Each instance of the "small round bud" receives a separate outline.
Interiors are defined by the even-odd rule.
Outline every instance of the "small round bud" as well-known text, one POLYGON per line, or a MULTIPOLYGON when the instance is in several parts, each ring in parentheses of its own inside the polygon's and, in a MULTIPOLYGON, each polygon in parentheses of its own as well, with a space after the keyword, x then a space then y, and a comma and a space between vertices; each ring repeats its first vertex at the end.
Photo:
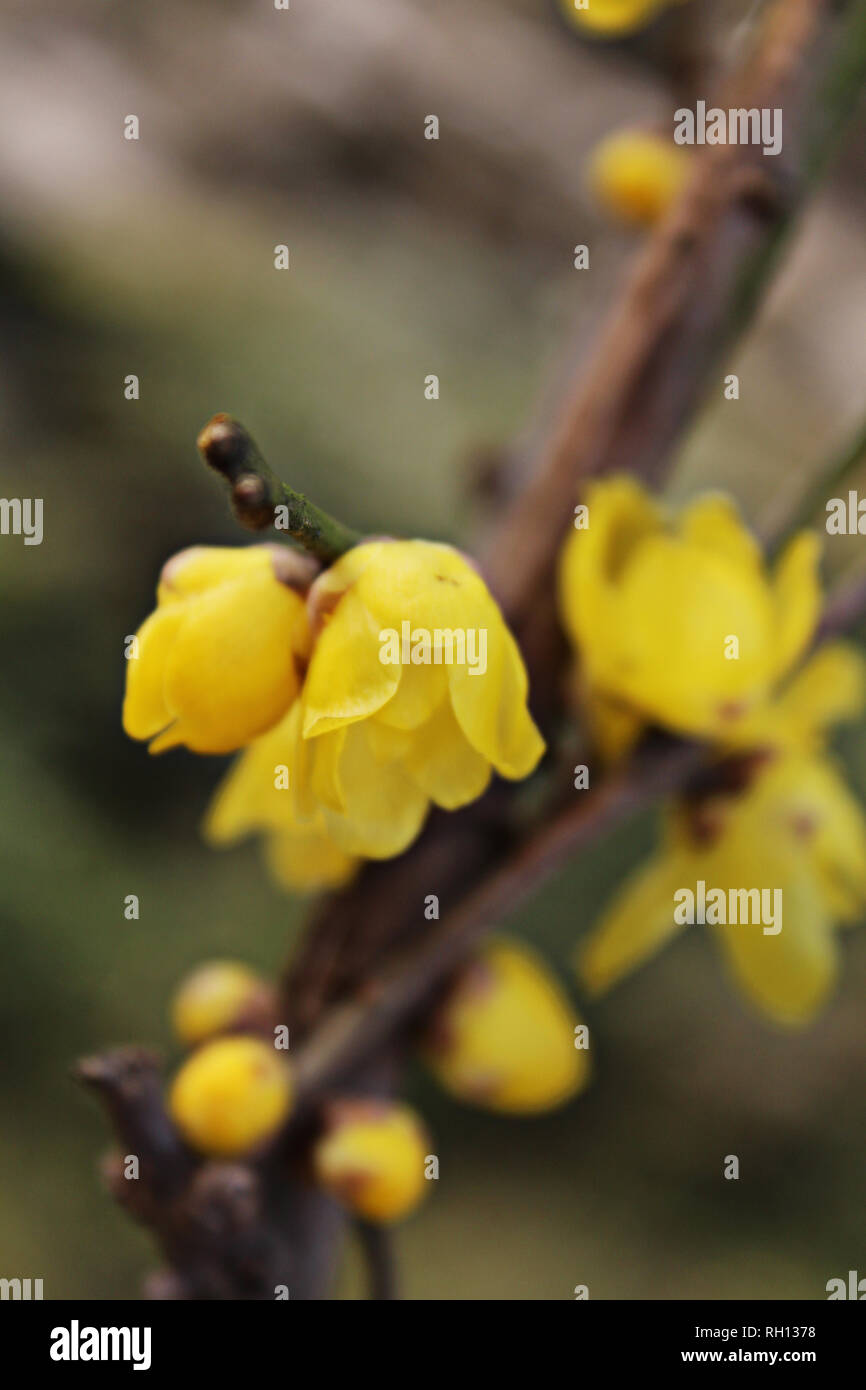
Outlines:
POLYGON ((559 10, 566 22, 593 38, 616 40, 626 38, 648 26, 673 0, 592 0, 579 4, 577 0, 557 0, 559 10))
POLYGON ((691 157, 688 151, 674 144, 673 138, 637 129, 617 131, 601 141, 591 156, 588 173, 591 190, 604 209, 618 221, 635 226, 651 226, 663 216, 679 194, 691 172, 691 157))
POLYGON ((232 1027, 262 988, 262 982, 258 976, 242 963, 225 960, 216 960, 201 965, 183 980, 172 1002, 171 1015, 174 1032, 183 1043, 193 1046, 232 1027))
POLYGON ((535 954, 521 943, 501 939, 490 943, 461 975, 432 1022, 425 1048, 425 1059, 444 1088, 462 1100, 495 1111, 517 1114, 543 1112, 563 1103, 585 1086, 589 1072, 587 1051, 575 1045, 580 1024, 564 992, 535 954))
POLYGON ((289 1065, 266 1041, 248 1036, 230 1036, 206 1043, 185 1062, 175 1077, 170 1090, 169 1105, 171 1115, 184 1137, 191 1146, 205 1154, 228 1156, 246 1153, 274 1134, 289 1113, 293 1094, 293 1081, 289 1065))
POLYGON ((183 980, 171 1004, 171 1023, 180 1040, 192 1047, 217 1033, 224 1033, 236 1023, 263 987, 260 977, 238 960, 207 960, 183 980))
POLYGON ((348 1099, 332 1103, 325 1114, 325 1131, 313 1148, 313 1167, 317 1182, 336 1199, 353 1212, 370 1222, 387 1223, 403 1218, 420 1203, 425 1191, 425 1162, 429 1148, 429 1141, 419 1119, 409 1107, 385 1101, 348 1099))

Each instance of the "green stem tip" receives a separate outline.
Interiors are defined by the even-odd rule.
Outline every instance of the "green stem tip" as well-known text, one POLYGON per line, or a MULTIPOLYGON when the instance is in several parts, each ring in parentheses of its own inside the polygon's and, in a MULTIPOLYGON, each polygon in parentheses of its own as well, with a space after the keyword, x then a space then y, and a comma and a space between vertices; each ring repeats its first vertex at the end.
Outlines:
POLYGON ((267 464, 247 430, 229 415, 221 413, 214 416, 198 435, 197 446, 205 463, 219 473, 229 485, 234 513, 239 522, 248 529, 258 531, 271 527, 285 533, 324 564, 331 563, 361 540, 361 535, 325 513, 309 500, 286 485, 267 464))

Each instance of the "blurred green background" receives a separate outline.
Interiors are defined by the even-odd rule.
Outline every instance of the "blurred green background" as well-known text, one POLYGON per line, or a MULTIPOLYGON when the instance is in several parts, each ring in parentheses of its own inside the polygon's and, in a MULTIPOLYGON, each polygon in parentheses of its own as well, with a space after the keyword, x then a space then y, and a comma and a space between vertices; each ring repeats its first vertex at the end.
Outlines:
MULTIPOLYGON (((149 610, 160 563, 182 545, 243 541, 193 447, 197 430, 218 409, 238 415, 285 478, 361 529, 457 539, 470 546, 488 507, 476 486, 479 461, 529 427, 576 356, 590 346, 636 240, 606 225, 583 195, 582 159, 601 133, 632 121, 667 121, 675 101, 680 15, 616 46, 582 43, 544 2, 320 1, 277 15, 266 0, 131 6, 106 0, 49 0, 38 7, 9 3, 0 17, 0 436, 3 495, 44 498, 44 544, 0 540, 2 927, 0 1193, 0 1276, 43 1277, 46 1298, 132 1298, 155 1259, 148 1241, 101 1192, 95 1164, 108 1139, 102 1114, 68 1077, 77 1055, 131 1040, 172 1052, 165 1007, 177 979, 199 959, 226 954, 275 970, 304 912, 266 882, 255 847, 215 855, 200 843, 199 820, 224 762, 176 752, 155 760, 121 734, 123 641, 149 610), (591 245, 591 273, 571 269, 574 243, 591 245), (443 122, 438 144, 421 139, 425 114, 443 122), (275 244, 290 245, 291 271, 273 271, 275 244), (140 117, 140 142, 122 139, 124 115, 140 117), (424 377, 440 375, 441 400, 424 401, 424 377), (124 920, 124 896, 140 895, 140 921, 124 920), (126 374, 140 376, 141 400, 124 400, 126 374)), ((454 1106, 417 1075, 410 1089, 435 1134, 442 1175, 433 1199, 398 1235, 408 1297, 558 1300, 585 1282, 593 1298, 823 1298, 826 1281, 866 1262, 863 1168, 866 1145, 866 942, 856 930, 845 936, 842 984, 817 1025, 790 1037, 754 1018, 729 988, 711 944, 695 933, 585 1012, 594 1029, 595 1086, 565 1113, 533 1122, 495 1119, 454 1106), (721 1177, 727 1153, 741 1156, 740 1182, 721 1177)), ((866 395, 866 214, 862 112, 748 339, 726 367, 742 378, 738 403, 715 389, 678 459, 671 490, 681 496, 707 484, 730 486, 756 524, 794 507, 814 471, 854 427, 866 395)), ((571 947, 654 836, 649 815, 570 868, 514 925, 541 945, 568 979, 571 947)), ((744 4, 698 0, 701 43, 729 53, 744 4)), ((866 792, 866 733, 854 728, 839 742, 855 786, 866 792)), ((857 562, 856 541, 833 541, 828 572, 857 562)), ((356 1294, 360 1272, 350 1251, 339 1289, 356 1294)))

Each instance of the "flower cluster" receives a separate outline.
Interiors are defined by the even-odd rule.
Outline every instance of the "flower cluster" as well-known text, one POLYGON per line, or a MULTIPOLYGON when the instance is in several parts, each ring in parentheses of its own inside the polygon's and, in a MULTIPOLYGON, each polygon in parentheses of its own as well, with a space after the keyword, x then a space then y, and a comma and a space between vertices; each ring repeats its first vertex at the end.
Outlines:
POLYGON ((672 518, 631 478, 598 482, 588 493, 589 528, 570 535, 560 562, 561 615, 579 658, 573 681, 603 754, 620 759, 650 725, 707 740, 718 759, 718 774, 705 791, 675 800, 667 809, 665 838, 657 855, 626 884, 578 952, 578 974, 590 992, 603 991, 657 950, 679 929, 673 908, 677 891, 701 881, 725 891, 774 889, 785 904, 784 930, 771 933, 727 922, 711 924, 737 983, 755 1005, 779 1023, 798 1024, 811 1019, 829 994, 838 966, 833 924, 857 919, 866 905, 866 820, 825 747, 830 726, 861 713, 866 702, 866 673, 861 656, 846 643, 829 643, 807 658, 820 607, 817 537, 804 532, 791 539, 771 574, 730 500, 715 494, 702 497, 672 518))
POLYGON ((256 831, 266 836, 268 859, 281 882, 302 889, 338 884, 350 875, 358 858, 389 858, 405 850, 419 834, 431 804, 453 811, 482 795, 494 771, 509 779, 525 778, 537 764, 545 747, 527 709, 527 677, 519 651, 480 575, 460 553, 445 544, 381 540, 360 544, 315 578, 286 551, 274 546, 187 550, 168 563, 159 582, 156 610, 137 633, 138 651, 129 664, 123 726, 131 736, 149 740, 154 753, 182 743, 198 753, 244 750, 220 788, 207 818, 206 833, 214 844, 227 844, 256 831), (466 630, 483 635, 484 667, 459 659, 466 630), (383 634, 409 633, 396 660, 384 660, 383 634))
MULTIPOLYGON (((588 1080, 584 1028, 539 958, 519 942, 494 940, 462 969, 429 1021, 420 1054, 444 1089, 464 1102, 511 1114, 533 1114, 556 1108, 581 1090, 588 1080)), ((222 960, 203 964, 179 986, 172 1005, 172 1025, 181 1042, 193 1049, 174 1076, 169 1092, 169 1112, 187 1143, 200 1154, 218 1157, 253 1155, 267 1147, 292 1114, 295 1089, 292 1064, 269 1038, 265 1021, 274 996, 269 984, 241 963, 222 960)), ((309 1167, 317 1184, 352 1212, 371 1222, 392 1222, 409 1214, 421 1201, 436 1170, 424 1124, 409 1106, 377 1098, 335 1097, 322 1107, 309 1155, 309 1167)))

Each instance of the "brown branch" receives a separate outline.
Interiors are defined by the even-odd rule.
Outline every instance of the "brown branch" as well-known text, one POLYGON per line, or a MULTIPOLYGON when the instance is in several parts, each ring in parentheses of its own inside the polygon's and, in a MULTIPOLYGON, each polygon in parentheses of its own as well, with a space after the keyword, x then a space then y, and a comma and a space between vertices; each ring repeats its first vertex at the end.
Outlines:
POLYGON ((851 577, 843 579, 831 594, 823 613, 816 635, 816 641, 822 641, 859 627, 866 617, 866 572, 860 572, 851 577))
MULTIPOLYGON (((749 66, 717 97, 719 107, 783 108, 786 154, 769 160, 753 145, 708 146, 696 157, 694 174, 681 199, 647 244, 609 317, 596 350, 569 390, 531 484, 519 497, 490 545, 486 568, 498 597, 522 636, 544 594, 551 591, 551 571, 558 543, 569 525, 579 483, 590 476, 621 468, 657 482, 683 429, 702 400, 713 365, 747 321, 768 281, 769 254, 790 224, 817 163, 809 123, 825 137, 829 115, 814 102, 815 89, 823 71, 831 7, 827 0, 782 0, 772 8, 749 66)), ((847 113, 856 95, 856 84, 841 84, 839 103, 847 113)), ((850 53, 836 51, 835 64, 850 63, 850 53)), ((861 76, 866 54, 859 52, 861 76)))
POLYGON ((391 1233, 379 1226, 362 1221, 356 1221, 355 1228, 364 1254, 369 1277, 370 1299, 377 1301, 394 1301, 399 1299, 395 1258, 391 1233))
POLYGON ((608 829, 652 803, 661 793, 676 790, 700 769, 707 756, 705 749, 690 744, 665 740, 663 748, 653 747, 635 760, 630 769, 606 780, 597 792, 575 793, 579 800, 533 832, 439 924, 427 924, 428 929, 413 945, 391 956, 366 982, 363 990, 354 1000, 331 1008, 295 1060, 300 1104, 343 1082, 352 1070, 408 1024, 483 935, 520 907, 551 874, 564 865, 572 856, 596 842, 608 829))

